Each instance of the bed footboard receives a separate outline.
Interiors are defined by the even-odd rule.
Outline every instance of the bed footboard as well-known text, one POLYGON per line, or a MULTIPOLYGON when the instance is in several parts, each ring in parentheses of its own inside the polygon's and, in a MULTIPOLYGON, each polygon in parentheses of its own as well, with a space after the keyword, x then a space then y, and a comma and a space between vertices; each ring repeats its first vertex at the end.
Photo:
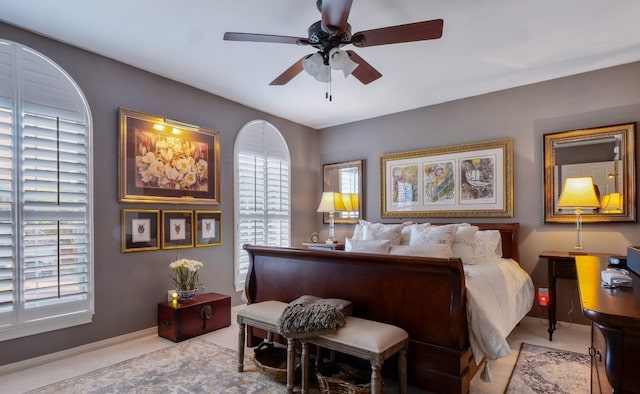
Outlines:
POLYGON ((340 298, 353 301, 353 315, 402 327, 409 333, 410 339, 408 354, 408 379, 410 384, 437 392, 468 392, 470 381, 478 368, 472 357, 468 339, 464 274, 461 261, 457 258, 441 259, 407 256, 384 255, 246 245, 245 249, 250 255, 250 267, 246 282, 246 294, 250 303, 271 300, 290 302, 303 295, 308 294, 326 298, 340 298))

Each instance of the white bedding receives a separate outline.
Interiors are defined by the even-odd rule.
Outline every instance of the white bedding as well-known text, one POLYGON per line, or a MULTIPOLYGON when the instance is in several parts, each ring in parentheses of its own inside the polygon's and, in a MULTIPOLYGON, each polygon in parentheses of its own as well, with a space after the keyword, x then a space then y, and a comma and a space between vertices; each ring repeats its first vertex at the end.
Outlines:
POLYGON ((534 288, 531 278, 513 259, 497 258, 484 258, 477 260, 471 265, 464 265, 465 279, 467 291, 467 310, 469 326, 470 344, 477 363, 486 355, 488 359, 495 359, 505 357, 511 353, 506 338, 515 326, 529 311, 533 305, 534 295, 534 288))

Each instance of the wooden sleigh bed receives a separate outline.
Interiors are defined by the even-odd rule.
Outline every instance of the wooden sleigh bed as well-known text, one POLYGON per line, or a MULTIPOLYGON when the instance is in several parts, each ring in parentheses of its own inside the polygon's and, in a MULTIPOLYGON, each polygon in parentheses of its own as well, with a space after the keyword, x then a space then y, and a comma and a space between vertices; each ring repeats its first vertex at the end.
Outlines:
MULTIPOLYGON (((470 345, 467 315, 467 296, 463 264, 459 258, 440 259, 434 258, 273 247, 244 245, 250 257, 250 266, 245 286, 246 295, 250 303, 271 300, 290 302, 303 295, 308 294, 326 298, 339 298, 353 301, 353 316, 389 323, 403 328, 409 333, 410 341, 407 357, 408 383, 437 393, 468 393, 471 380, 480 367, 475 361, 470 345)), ((518 223, 474 224, 482 230, 500 230, 503 257, 518 261, 518 223)))

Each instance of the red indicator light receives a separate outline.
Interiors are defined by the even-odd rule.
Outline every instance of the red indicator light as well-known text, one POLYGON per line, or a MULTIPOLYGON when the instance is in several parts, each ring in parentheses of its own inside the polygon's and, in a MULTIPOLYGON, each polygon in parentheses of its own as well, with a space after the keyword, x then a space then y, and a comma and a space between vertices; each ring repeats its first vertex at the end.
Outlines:
POLYGON ((541 295, 538 297, 539 303, 542 306, 547 306, 548 302, 548 297, 545 295, 541 295))

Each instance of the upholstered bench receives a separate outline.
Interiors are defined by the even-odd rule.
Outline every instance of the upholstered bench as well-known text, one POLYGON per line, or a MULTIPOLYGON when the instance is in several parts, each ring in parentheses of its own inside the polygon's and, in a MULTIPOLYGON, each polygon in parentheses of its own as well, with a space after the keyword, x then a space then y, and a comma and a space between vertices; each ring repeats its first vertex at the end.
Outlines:
POLYGON ((364 359, 369 360, 371 365, 371 394, 382 394, 381 367, 385 360, 397 354, 399 358, 398 363, 398 379, 399 389, 402 394, 406 393, 406 355, 408 344, 408 333, 401 328, 388 324, 350 316, 346 318, 346 325, 335 333, 300 339, 302 346, 302 393, 308 393, 308 344, 311 344, 364 359))
MULTIPOLYGON (((238 371, 242 373, 244 366, 244 355, 246 332, 246 326, 262 329, 267 331, 267 341, 271 343, 274 332, 280 334, 277 330, 277 323, 284 310, 288 304, 280 301, 264 301, 257 303, 249 304, 237 312, 237 320, 239 327, 238 352, 238 371)), ((295 351, 293 339, 287 339, 288 343, 287 356, 287 393, 293 393, 295 362, 295 351)))

